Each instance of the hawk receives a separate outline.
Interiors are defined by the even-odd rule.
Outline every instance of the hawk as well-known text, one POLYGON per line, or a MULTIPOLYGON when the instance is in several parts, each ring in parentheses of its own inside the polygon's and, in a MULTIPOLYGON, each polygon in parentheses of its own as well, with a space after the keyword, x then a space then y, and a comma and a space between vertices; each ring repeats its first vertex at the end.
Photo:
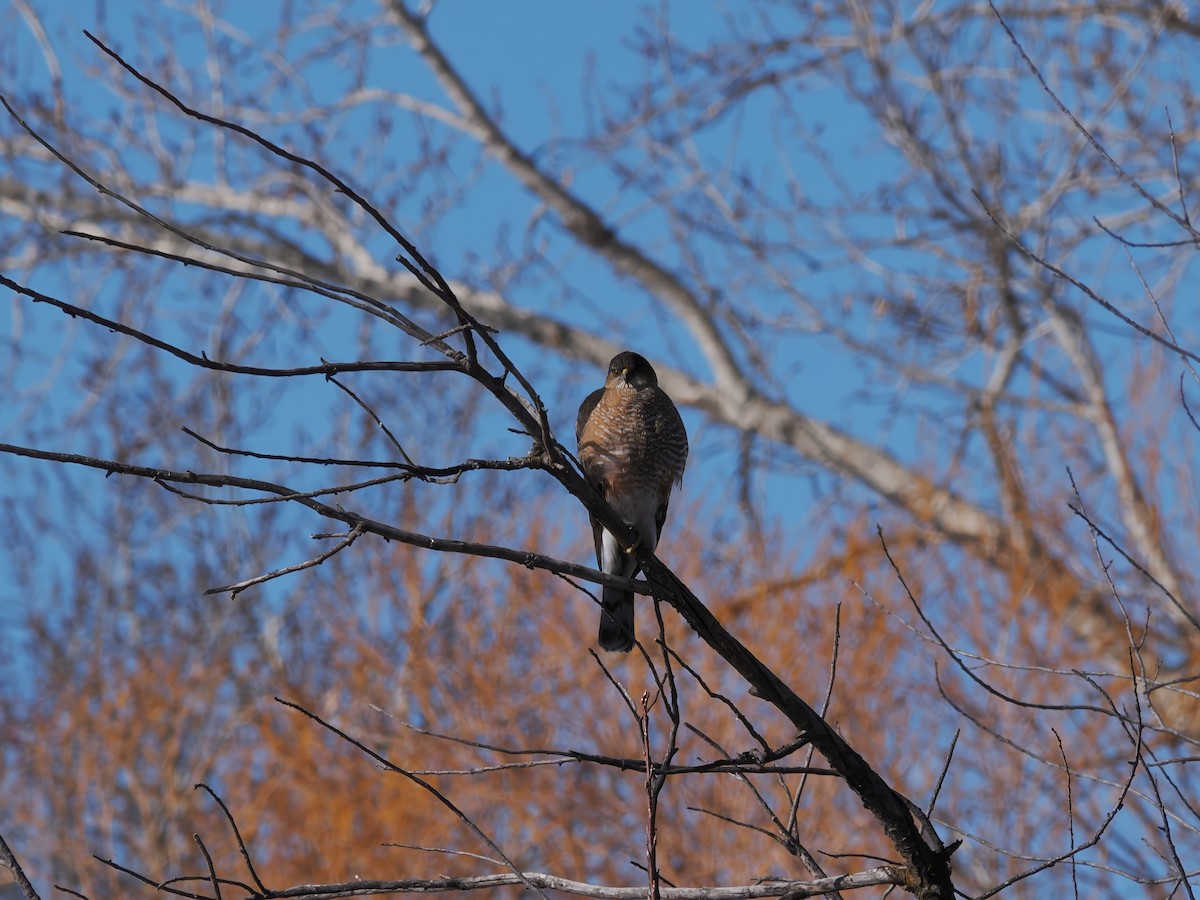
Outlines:
MULTIPOLYGON (((637 531, 640 546, 654 551, 665 520, 671 489, 681 481, 689 448, 684 424, 672 400, 658 385, 656 373, 648 361, 637 353, 625 351, 611 359, 604 387, 591 393, 579 407, 576 426, 579 455, 585 477, 605 498, 612 508, 637 531)), ((634 645, 634 595, 629 591, 603 586, 598 644, 606 651, 628 652, 634 645)), ((621 547, 616 538, 591 517, 598 566, 604 573, 632 577, 638 568, 635 555, 621 547)))

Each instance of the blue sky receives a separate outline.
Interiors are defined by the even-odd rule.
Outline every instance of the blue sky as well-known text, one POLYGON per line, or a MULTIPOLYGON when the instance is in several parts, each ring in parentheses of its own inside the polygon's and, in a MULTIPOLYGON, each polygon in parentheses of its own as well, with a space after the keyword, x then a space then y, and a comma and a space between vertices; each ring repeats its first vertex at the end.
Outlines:
MULTIPOLYGON (((602 89, 638 83, 648 64, 630 49, 631 34, 665 9, 681 42, 726 37, 726 10, 711 4, 648 5, 631 1, 606 4, 441 2, 431 28, 479 94, 502 111, 503 124, 526 152, 554 153, 553 138, 580 134, 592 102, 583 85, 589 72, 602 89)), ((899 398, 940 414, 936 391, 914 395, 902 378, 868 366, 836 344, 816 335, 794 337, 769 349, 782 376, 781 388, 803 410, 873 440, 886 432, 889 447, 906 458, 919 451, 919 419, 893 417, 888 406, 899 398)), ((66 87, 68 122, 94 116, 114 102, 106 68, 92 72, 101 56, 81 33, 86 27, 131 55, 180 59, 190 86, 206 82, 205 39, 194 19, 183 15, 168 16, 176 26, 157 45, 143 46, 135 22, 152 7, 130 2, 57 6, 47 24, 66 87)), ((492 254, 498 221, 508 219, 519 235, 533 205, 526 192, 492 164, 472 184, 461 205, 426 233, 412 234, 420 247, 436 255, 448 277, 471 277, 492 254)), ((596 306, 618 312, 633 346, 706 377, 703 361, 681 346, 677 330, 652 317, 639 291, 543 228, 549 254, 596 306)), ((826 133, 831 156, 844 156, 856 189, 864 191, 895 176, 900 160, 867 116, 817 75, 808 80, 803 124, 826 133)), ((769 175, 780 162, 775 151, 776 123, 768 98, 751 104, 736 127, 718 128, 702 137, 701 151, 718 158, 728 153, 743 166, 769 175)), ((395 134, 374 144, 365 115, 327 124, 340 143, 329 148, 334 168, 370 193, 372 165, 408 150, 413 135, 395 134), (345 163, 344 149, 359 133, 370 140, 361 149, 366 171, 345 163)), ((404 45, 377 54, 368 82, 444 103, 444 97, 425 66, 404 45)), ((837 266, 808 272, 801 284, 817 304, 835 304, 845 292, 873 289, 865 273, 837 266)), ((592 164, 572 172, 576 189, 620 217, 638 197, 616 190, 611 174, 592 164)), ((581 305, 570 306, 554 283, 523 284, 517 302, 587 326, 597 318, 581 305)), ((48 83, 39 48, 18 16, 8 20, 18 37, 9 69, 27 85, 48 83)), ((246 34, 273 33, 282 3, 219 4, 216 10, 246 34)), ((22 325, 45 329, 46 364, 22 368, 17 377, 30 382, 45 377, 62 334, 79 330, 79 324, 24 310, 22 325)), ((306 86, 318 100, 339 94, 347 78, 345 58, 319 61, 306 86)), ((785 515, 811 498, 804 480, 784 479, 760 498, 774 514, 785 515)), ((715 439, 705 455, 708 472, 689 471, 689 480, 709 486, 725 481, 735 459, 726 442, 715 439)), ((169 338, 188 321, 187 301, 197 282, 180 278, 168 283, 167 292, 178 305, 158 323, 169 338)), ((644 240, 672 263, 670 247, 660 240, 661 218, 650 209, 625 225, 622 235, 644 240)), ((353 337, 356 319, 336 317, 307 352, 333 352, 353 337)), ((1037 138, 1037 125, 967 116, 982 136, 998 129, 996 141, 1013 140, 1013 129, 1026 129, 1030 140, 1037 138)), ((805 188, 817 200, 834 189, 812 161, 797 158, 805 188)), ((1136 301, 1138 288, 1122 258, 1115 253, 1107 274, 1136 301)), ((451 172, 468 179, 477 163, 469 146, 455 151, 451 172)), ((980 35, 965 37, 988 49, 982 64, 1010 50, 1002 39, 980 35)), ((951 373, 974 381, 982 377, 982 359, 965 357, 951 373)), ((515 339, 509 346, 519 362, 538 362, 544 355, 515 339)), ((745 299, 748 306, 767 308, 788 302, 765 291, 745 299)), ((890 229, 890 216, 862 217, 857 226, 868 232, 890 229)), ((1132 342, 1119 325, 1113 328, 1112 353, 1125 356, 1132 342)), ((53 293, 61 276, 42 266, 34 284, 53 293)), ((193 174, 203 178, 211 164, 202 142, 193 162, 193 174)), ((1033 84, 1022 87, 1032 108, 1049 106, 1033 84)), ((395 251, 385 236, 372 243, 383 261, 395 251)), ((164 107, 156 122, 169 136, 174 120, 164 107)), ((418 210, 401 206, 396 211, 402 222, 418 220, 418 210)), ((298 57, 312 42, 298 38, 286 50, 298 57)), ((573 408, 557 415, 559 426, 568 433, 573 408)), ((261 41, 264 59, 277 49, 271 36, 261 41)), ((369 16, 378 8, 366 2, 348 5, 369 16)), ((739 22, 752 33, 756 22, 745 12, 739 22)), ((12 318, 0 321, 0 329, 18 327, 12 318)), ((9 416, 28 416, 28 408, 8 411, 9 416)), ((287 133, 268 135, 287 143, 287 133)))
MULTIPOLYGON (((648 64, 631 49, 631 35, 664 9, 682 42, 726 37, 726 10, 711 4, 649 5, 631 2, 603 4, 442 2, 432 18, 432 31, 486 103, 502 111, 503 125, 528 153, 553 154, 555 138, 579 135, 595 102, 583 85, 590 72, 602 92, 641 81, 648 64)), ((875 442, 882 433, 891 449, 906 459, 923 452, 919 416, 894 417, 891 405, 898 402, 937 416, 944 410, 936 392, 915 392, 901 377, 869 364, 820 335, 792 336, 767 349, 782 376, 779 388, 803 410, 875 442)), ((114 103, 107 67, 94 70, 101 56, 81 33, 86 27, 132 58, 177 58, 181 92, 206 97, 205 37, 193 18, 168 14, 175 26, 155 45, 143 45, 135 22, 151 8, 138 3, 77 4, 46 19, 66 88, 68 122, 92 118, 114 103)), ((436 255, 447 277, 471 277, 492 257, 498 222, 507 220, 518 237, 533 207, 528 194, 493 163, 476 175, 477 157, 469 144, 452 155, 451 174, 475 179, 459 207, 414 239, 422 249, 436 255)), ((677 327, 655 318, 638 290, 547 229, 540 229, 548 254, 596 307, 618 314, 631 346, 706 377, 704 364, 680 337, 677 327)), ((830 156, 844 158, 855 189, 864 193, 896 176, 901 161, 864 112, 815 74, 804 99, 804 126, 827 135, 830 156)), ((382 159, 402 158, 415 136, 399 133, 376 139, 365 113, 325 124, 332 141, 324 161, 369 195, 382 159), (346 159, 345 147, 354 147, 361 167, 346 159)), ((778 128, 768 96, 751 103, 738 122, 702 135, 700 151, 717 158, 727 155, 771 180, 777 157, 778 128)), ((622 236, 643 240, 672 264, 672 249, 661 238, 662 219, 651 209, 628 221, 621 217, 640 198, 616 187, 611 174, 594 164, 572 171, 574 188, 624 223, 622 236)), ((444 96, 427 69, 402 43, 377 54, 367 82, 445 104, 444 96)), ((732 444, 689 414, 695 452, 688 483, 702 495, 727 497, 713 487, 726 484, 736 459, 732 444)), ((44 348, 44 363, 21 367, 17 377, 26 383, 49 377, 63 337, 82 327, 53 314, 23 308, 21 326, 46 330, 33 344, 44 348)), ((800 286, 818 306, 836 304, 844 293, 875 288, 864 271, 832 265, 805 273, 800 286)), ((174 338, 193 323, 189 305, 200 281, 183 272, 165 281, 163 312, 154 324, 166 338, 174 338)), ((548 281, 522 284, 516 302, 588 326, 598 321, 595 312, 564 297, 559 287, 548 281)), ((271 57, 281 3, 218 4, 217 11, 245 34, 265 33, 261 55, 271 57)), ((813 498, 808 478, 777 476, 758 496, 769 514, 789 519, 813 498)), ((18 16, 9 18, 19 37, 11 67, 26 85, 48 83, 41 53, 18 16)), ((300 356, 349 353, 359 320, 335 314, 300 356)), ((305 86, 317 100, 339 95, 348 79, 346 58, 319 60, 305 86)), ((819 202, 835 189, 814 162, 796 157, 804 189, 819 202)), ((1030 140, 1038 137, 1036 125, 967 117, 983 136, 999 128, 996 141, 1014 140, 1012 129, 1027 129, 1030 140)), ((32 282, 48 292, 72 289, 55 270, 41 266, 32 282)), ((983 377, 982 359, 967 357, 946 373, 976 381, 983 377)), ((514 338, 507 345, 519 363, 544 362, 542 352, 514 338)), ((748 307, 785 308, 789 301, 766 290, 744 299, 748 307)), ((191 167, 194 177, 208 177, 212 165, 203 134, 191 167)), ((1136 285, 1122 259, 1116 257, 1108 272, 1136 297, 1136 285)), ((893 225, 887 214, 858 219, 864 233, 886 232, 893 225)), ((280 443, 297 423, 282 403, 274 413, 280 443)), ((1112 329, 1112 353, 1125 356, 1132 342, 1119 326, 1112 329)), ((969 37, 999 57, 1009 50, 1004 41, 982 35, 969 37)), ((164 104, 154 122, 169 137, 178 124, 164 104)), ((421 218, 416 200, 394 210, 403 225, 421 218)), ((560 430, 569 435, 573 406, 554 410, 560 430)), ((396 249, 380 234, 371 245, 385 262, 396 249)), ((285 50, 297 58, 311 47, 312 40, 296 38, 285 50)), ((51 393, 46 400, 70 408, 79 398, 51 393)), ((1049 106, 1034 86, 1026 86, 1030 105, 1049 106)), ((31 415, 28 406, 8 409, 11 422, 31 415)), ((377 8, 366 2, 349 5, 369 17, 377 8)), ((756 22, 746 13, 739 22, 752 33, 756 22)), ((286 144, 289 135, 282 129, 267 135, 286 144)), ((0 329, 18 327, 16 318, 0 319, 0 329)), ((180 206, 180 215, 195 215, 199 209, 180 206)), ((240 73, 226 70, 220 77, 233 81, 240 73)), ((59 169, 42 171, 51 184, 59 169)), ((914 265, 897 255, 901 268, 914 265)))

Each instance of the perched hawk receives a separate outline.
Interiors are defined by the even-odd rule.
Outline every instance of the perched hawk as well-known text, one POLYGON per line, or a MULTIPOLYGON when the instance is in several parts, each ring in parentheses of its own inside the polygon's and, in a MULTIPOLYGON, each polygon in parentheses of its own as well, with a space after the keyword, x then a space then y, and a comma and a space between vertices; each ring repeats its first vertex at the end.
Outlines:
MULTIPOLYGON (((611 360, 604 388, 592 392, 582 403, 577 416, 576 433, 583 472, 618 514, 636 530, 641 546, 654 551, 663 526, 673 485, 681 482, 688 452, 687 434, 680 416, 669 396, 658 387, 656 373, 647 360, 638 354, 626 350, 611 360)), ((602 608, 598 642, 604 650, 626 652, 634 646, 634 593, 605 586, 602 590, 602 608)), ((638 568, 635 555, 623 549, 614 537, 592 517, 592 525, 599 568, 608 574, 632 577, 638 568)))

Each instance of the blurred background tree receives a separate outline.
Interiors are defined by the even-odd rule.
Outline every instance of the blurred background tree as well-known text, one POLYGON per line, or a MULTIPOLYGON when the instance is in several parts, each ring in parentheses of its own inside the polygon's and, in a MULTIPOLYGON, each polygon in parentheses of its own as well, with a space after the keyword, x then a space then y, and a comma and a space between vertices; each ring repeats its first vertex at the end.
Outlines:
MULTIPOLYGON (((1166 345, 1195 347, 1195 244, 1198 27, 1181 4, 783 3, 563 6, 369 3, 55 5, 16 0, 5 9, 4 95, 17 115, 110 193, 99 192, 9 116, 0 125, 0 270, 9 279, 215 360, 270 369, 362 360, 434 360, 373 307, 176 263, 173 256, 259 274, 258 260, 389 304, 436 335, 457 323, 394 257, 398 249, 363 211, 306 170, 180 111, 123 71, 79 32, 84 26, 190 106, 238 123, 342 176, 415 241, 538 389, 564 444, 577 406, 619 348, 649 355, 688 422, 693 456, 660 553, 729 628, 814 706, 829 694, 827 718, 901 792, 933 810, 963 893, 976 897, 1102 833, 1095 845, 1013 887, 1047 896, 1190 896, 1200 838, 1193 760, 1199 735, 1194 448, 1189 361, 1166 345), (911 603, 876 535, 877 522, 916 602, 911 603)), ((138 886, 88 858, 113 856, 165 878, 196 866, 195 831, 225 868, 238 865, 219 811, 190 785, 210 783, 234 810, 268 884, 479 872, 480 861, 384 846, 387 842, 482 851, 431 798, 270 701, 290 698, 414 769, 473 769, 492 755, 403 729, 395 720, 488 743, 639 756, 637 725, 586 649, 594 638, 591 601, 551 574, 364 539, 319 566, 228 597, 203 592, 310 558, 321 519, 281 504, 230 507, 186 500, 149 482, 3 455, 1 828, 41 889, 54 881, 94 897, 137 896, 138 886)), ((192 367, 143 344, 12 293, 3 327, 3 442, 169 469, 237 474, 310 490, 371 477, 348 460, 395 459, 398 451, 366 411, 326 378, 258 378, 192 367), (229 446, 287 458, 230 456, 229 446)), ((641 884, 645 836, 641 775, 568 764, 434 779, 522 866, 598 883, 641 884)), ((397 481, 352 494, 354 509, 406 529, 589 561, 585 511, 540 473, 481 471, 448 485, 397 481)), ((765 874, 806 878, 790 847, 725 819, 773 829, 746 785, 727 773, 671 781, 663 797, 659 865, 676 884, 746 883, 765 874)), ((529 446, 476 384, 438 372, 358 371, 339 375, 420 465, 521 456, 529 446)), ((895 853, 830 779, 793 775, 755 781, 792 836, 834 874, 895 853)), ((671 645, 780 746, 794 736, 666 611, 671 645)), ((683 718, 731 754, 749 747, 737 721, 690 682, 683 718)), ((611 665, 634 698, 652 681, 634 656, 611 665)), ((713 747, 689 731, 680 761, 714 757, 713 747)))

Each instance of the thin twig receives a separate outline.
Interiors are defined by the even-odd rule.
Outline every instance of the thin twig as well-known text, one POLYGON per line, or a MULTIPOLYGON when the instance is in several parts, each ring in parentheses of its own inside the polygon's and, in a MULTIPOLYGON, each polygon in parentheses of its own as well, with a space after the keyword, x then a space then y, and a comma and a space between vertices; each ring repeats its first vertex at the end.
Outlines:
MULTIPOLYGON (((151 216, 139 206, 116 192, 102 187, 83 171, 64 158, 64 162, 97 189, 114 197, 139 214, 145 216, 183 241, 209 252, 241 263, 242 268, 223 265, 194 256, 187 256, 156 247, 132 243, 109 237, 64 229, 61 234, 103 244, 127 251, 174 261, 188 267, 196 267, 237 278, 242 278, 306 291, 347 305, 359 311, 376 317, 398 328, 428 346, 429 333, 391 306, 368 294, 350 287, 320 280, 305 272, 298 271, 224 247, 211 244, 180 228, 151 216)), ((463 370, 461 363, 454 360, 451 350, 449 362, 440 363, 459 371, 463 370)), ((437 349, 445 351, 444 344, 437 349)))
POLYGON ((644 759, 644 768, 645 774, 644 787, 647 802, 646 813, 646 847, 647 859, 646 870, 649 880, 648 888, 650 900, 662 900, 657 861, 657 795, 654 773, 655 768, 650 740, 650 702, 649 693, 644 691, 641 698, 641 714, 639 721, 644 759))
POLYGON ((414 845, 396 842, 384 842, 382 846, 413 850, 430 853, 442 854, 459 857, 476 859, 503 868, 505 864, 501 861, 481 854, 461 850, 414 845))
MULTIPOLYGON (((191 900, 215 900, 215 898, 205 895, 183 890, 172 886, 170 882, 163 882, 154 880, 135 870, 120 864, 111 859, 93 854, 93 858, 104 865, 133 878, 149 886, 159 892, 164 892, 191 900)), ((196 877, 187 880, 207 880, 196 877)))
MULTIPOLYGON (((835 609, 833 643, 829 668, 830 673, 825 696, 822 702, 820 713, 822 717, 826 716, 831 702, 837 674, 837 665, 840 647, 840 625, 842 604, 838 602, 835 609)), ((801 779, 800 783, 791 799, 787 826, 787 830, 799 843, 798 820, 798 810, 801 798, 807 785, 807 777, 801 779)), ((806 755, 805 764, 811 763, 814 750, 810 745, 806 755)))
POLYGON ((636 706, 625 687, 619 683, 595 650, 589 647, 588 651, 590 655, 601 670, 606 679, 622 698, 627 708, 636 721, 640 720, 636 706))
POLYGON ((937 800, 939 796, 950 766, 961 731, 961 729, 956 729, 949 748, 938 779, 930 798, 929 803, 926 809, 926 817, 932 819, 937 800))
MULTIPOLYGON (((675 651, 671 650, 671 654, 681 668, 694 678, 703 691, 711 698, 720 702, 728 708, 751 737, 760 744, 766 754, 770 755, 772 751, 769 743, 757 730, 746 715, 738 708, 734 702, 723 694, 711 688, 700 673, 679 656, 675 651)), ((797 741, 790 745, 792 751, 803 745, 803 741, 797 741)))
MULTIPOLYGON (((543 748, 511 748, 428 730, 399 719, 373 703, 369 707, 401 727, 419 734, 507 756, 551 756, 560 758, 534 761, 537 765, 560 764, 570 762, 596 764, 630 771, 642 771, 645 761, 630 757, 614 757, 574 750, 543 748)), ((692 765, 664 765, 656 762, 655 773, 668 776, 707 773, 721 774, 735 771, 769 774, 781 773, 832 776, 837 774, 834 769, 811 766, 771 766, 766 763, 784 758, 803 746, 803 741, 797 741, 780 748, 764 753, 749 751, 734 757, 692 765)))
MULTIPOLYGON (((812 874, 819 878, 826 876, 815 859, 801 843, 794 840, 758 788, 742 771, 734 771, 732 775, 747 788, 762 808, 779 833, 776 839, 778 843, 803 862, 812 874)), ((685 727, 707 744, 723 755, 729 755, 718 742, 695 726, 689 723, 685 727)))
POLYGON ((503 460, 473 458, 452 466, 442 467, 429 467, 391 460, 358 460, 334 457, 311 457, 286 454, 274 454, 227 447, 216 443, 183 425, 181 430, 197 441, 218 452, 229 455, 262 460, 344 467, 397 469, 418 480, 428 483, 457 483, 461 475, 471 471, 482 470, 513 471, 532 468, 540 468, 540 461, 531 457, 512 457, 503 460))
POLYGON ((209 595, 229 592, 231 600, 236 599, 239 593, 250 587, 294 573, 318 566, 354 543, 366 530, 360 525, 356 525, 338 544, 326 551, 306 561, 288 566, 229 585, 206 590, 204 594, 209 595))
MULTIPOLYGON (((1051 730, 1055 737, 1066 776, 1067 798, 1068 846, 1075 846, 1075 820, 1073 800, 1073 783, 1072 774, 1061 737, 1056 728, 1051 727, 1051 730)), ((1077 863, 1076 857, 1072 856, 1069 861, 1071 870, 1071 874, 1074 896, 1078 900, 1079 894, 1077 863)))
POLYGON ((233 832, 237 845, 252 878, 261 892, 268 893, 268 889, 259 877, 253 864, 235 819, 225 803, 215 792, 211 787, 204 783, 198 783, 194 785, 194 789, 201 789, 208 793, 221 808, 233 832))
POLYGON ((205 860, 209 876, 209 880, 214 890, 215 900, 222 900, 222 895, 219 882, 211 856, 198 833, 192 833, 193 840, 200 849, 205 860))
POLYGON ((82 319, 111 331, 125 335, 199 368, 235 374, 279 378, 319 375, 329 377, 339 372, 360 371, 392 371, 413 372, 462 371, 462 367, 454 362, 441 361, 419 362, 338 362, 288 368, 271 368, 244 365, 212 359, 203 353, 197 355, 126 324, 30 288, 0 273, 0 284, 33 301, 55 307, 72 318, 82 319))
POLYGON ((1085 521, 1095 538, 1101 538, 1152 584, 1156 586, 1193 628, 1200 630, 1200 621, 1159 581, 1140 563, 1132 557, 1090 517, 1083 505, 1077 488, 1074 488, 1074 480, 1069 468, 1067 469, 1079 504, 1067 504, 1073 513, 1085 521))
POLYGON ((375 411, 352 390, 337 379, 331 376, 328 380, 345 393, 362 409, 370 416, 377 426, 385 435, 401 457, 410 467, 415 465, 399 441, 375 411))

